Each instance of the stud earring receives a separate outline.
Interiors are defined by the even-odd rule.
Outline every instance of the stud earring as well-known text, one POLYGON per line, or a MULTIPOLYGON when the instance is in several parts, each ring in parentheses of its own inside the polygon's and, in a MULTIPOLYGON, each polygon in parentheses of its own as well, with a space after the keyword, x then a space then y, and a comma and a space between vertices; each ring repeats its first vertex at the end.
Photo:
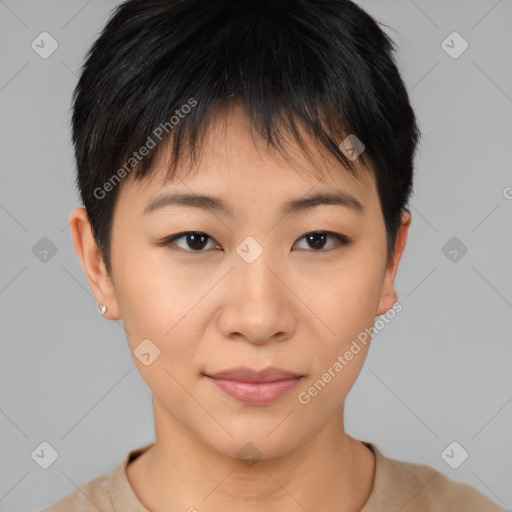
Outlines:
POLYGON ((97 306, 100 313, 100 314, 104 315, 107 311, 107 306, 103 304, 99 304, 98 302, 97 306))

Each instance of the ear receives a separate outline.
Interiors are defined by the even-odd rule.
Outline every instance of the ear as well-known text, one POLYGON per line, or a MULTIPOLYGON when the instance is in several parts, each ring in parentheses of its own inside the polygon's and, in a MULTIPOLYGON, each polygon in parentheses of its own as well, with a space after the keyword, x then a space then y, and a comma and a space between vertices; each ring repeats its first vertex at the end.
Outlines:
POLYGON ((107 312, 102 316, 116 321, 120 318, 118 306, 112 281, 107 272, 99 249, 94 239, 92 229, 85 208, 81 207, 77 207, 70 212, 69 219, 70 226, 73 244, 75 251, 82 264, 90 288, 97 302, 107 306, 107 312))
POLYGON ((381 294, 377 311, 377 316, 384 314, 396 303, 398 299, 394 284, 395 279, 401 257, 405 248, 408 232, 411 222, 411 215, 407 210, 403 209, 401 215, 401 224, 398 231, 395 243, 394 251, 386 267, 381 294))

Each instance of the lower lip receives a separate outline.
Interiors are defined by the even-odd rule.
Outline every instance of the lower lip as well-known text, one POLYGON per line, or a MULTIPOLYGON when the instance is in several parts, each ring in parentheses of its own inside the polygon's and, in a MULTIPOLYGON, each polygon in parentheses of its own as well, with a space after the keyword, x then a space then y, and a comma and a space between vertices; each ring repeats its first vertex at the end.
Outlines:
POLYGON ((250 382, 222 379, 218 379, 207 376, 207 378, 214 382, 220 389, 232 397, 246 404, 255 405, 266 404, 274 401, 291 391, 303 377, 298 377, 269 382, 250 382))

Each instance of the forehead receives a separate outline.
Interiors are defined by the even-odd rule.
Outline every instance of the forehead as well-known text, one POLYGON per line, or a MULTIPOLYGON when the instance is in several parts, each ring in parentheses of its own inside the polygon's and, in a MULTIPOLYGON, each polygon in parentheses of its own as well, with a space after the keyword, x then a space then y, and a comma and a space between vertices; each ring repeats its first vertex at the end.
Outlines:
POLYGON ((121 194, 129 204, 145 202, 147 206, 149 200, 166 191, 178 191, 186 193, 198 193, 239 199, 244 190, 243 202, 259 201, 300 196, 310 191, 315 193, 344 191, 363 205, 378 199, 374 173, 358 160, 354 162, 356 174, 343 167, 341 163, 314 139, 301 128, 300 133, 306 143, 306 153, 291 136, 283 136, 285 152, 280 152, 271 146, 256 130, 241 107, 234 105, 226 110, 218 110, 204 129, 204 136, 201 140, 197 160, 183 159, 173 175, 169 174, 166 162, 169 157, 170 145, 159 147, 154 168, 149 175, 139 180, 128 179, 121 194))

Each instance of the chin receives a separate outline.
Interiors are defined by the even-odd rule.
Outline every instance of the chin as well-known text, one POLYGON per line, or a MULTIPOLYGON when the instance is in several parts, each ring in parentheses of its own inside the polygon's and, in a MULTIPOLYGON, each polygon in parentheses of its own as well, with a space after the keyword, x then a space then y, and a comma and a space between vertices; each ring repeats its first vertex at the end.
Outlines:
POLYGON ((247 417, 247 421, 238 421, 236 426, 230 425, 225 421, 221 422, 231 436, 222 429, 217 429, 218 434, 213 437, 211 430, 200 437, 213 449, 229 457, 245 461, 248 467, 254 465, 256 460, 266 460, 278 458, 291 452, 301 444, 300 434, 290 432, 290 426, 286 427, 279 425, 288 414, 283 414, 276 420, 262 422, 256 425, 254 420, 247 417))

